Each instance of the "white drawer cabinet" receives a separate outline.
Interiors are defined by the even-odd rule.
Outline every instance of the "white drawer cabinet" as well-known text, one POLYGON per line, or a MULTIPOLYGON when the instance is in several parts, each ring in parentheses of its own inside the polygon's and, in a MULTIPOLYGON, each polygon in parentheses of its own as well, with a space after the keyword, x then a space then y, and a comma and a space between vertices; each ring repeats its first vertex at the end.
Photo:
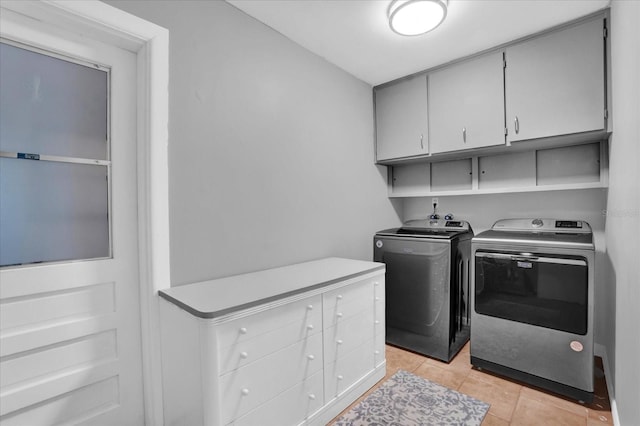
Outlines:
POLYGON ((384 344, 384 264, 331 258, 282 268, 173 288, 161 292, 160 306, 162 337, 164 416, 166 425, 273 425, 324 424, 344 409, 385 375, 384 344), (378 346, 382 337, 382 352, 378 346))

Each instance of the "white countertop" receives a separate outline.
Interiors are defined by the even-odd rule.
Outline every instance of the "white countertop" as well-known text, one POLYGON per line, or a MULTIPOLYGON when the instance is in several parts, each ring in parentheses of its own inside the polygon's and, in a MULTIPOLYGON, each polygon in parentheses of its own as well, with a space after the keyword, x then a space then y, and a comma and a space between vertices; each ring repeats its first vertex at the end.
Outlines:
POLYGON ((160 291, 160 296, 196 316, 203 318, 215 318, 236 311, 322 287, 341 281, 376 271, 385 271, 385 265, 381 263, 339 258, 328 258, 319 260, 255 272, 180 286, 160 291))

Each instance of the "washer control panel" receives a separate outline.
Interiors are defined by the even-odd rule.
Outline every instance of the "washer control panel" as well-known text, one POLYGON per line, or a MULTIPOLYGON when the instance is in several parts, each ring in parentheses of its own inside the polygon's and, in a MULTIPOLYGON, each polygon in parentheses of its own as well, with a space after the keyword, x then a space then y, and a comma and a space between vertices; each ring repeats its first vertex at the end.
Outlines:
POLYGON ((402 229, 421 229, 444 230, 450 231, 452 230, 465 231, 470 229, 468 222, 460 220, 432 219, 420 219, 418 220, 409 220, 403 224, 402 229))

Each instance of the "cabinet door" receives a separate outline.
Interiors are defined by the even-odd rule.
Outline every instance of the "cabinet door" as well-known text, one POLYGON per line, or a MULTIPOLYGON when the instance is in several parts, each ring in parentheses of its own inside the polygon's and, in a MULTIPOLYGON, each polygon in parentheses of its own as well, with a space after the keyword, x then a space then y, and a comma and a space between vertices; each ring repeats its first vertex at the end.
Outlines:
POLYGON ((498 51, 433 72, 429 76, 429 123, 431 152, 436 153, 469 149, 504 144, 504 80, 502 51, 498 51))
POLYGON ((603 23, 603 19, 595 19, 513 46, 506 49, 505 89, 508 132, 508 141, 515 141, 605 129, 605 77, 603 23))
POLYGON ((428 154, 427 101, 427 76, 423 75, 404 80, 398 83, 375 90, 376 118, 376 155, 378 161, 428 154))

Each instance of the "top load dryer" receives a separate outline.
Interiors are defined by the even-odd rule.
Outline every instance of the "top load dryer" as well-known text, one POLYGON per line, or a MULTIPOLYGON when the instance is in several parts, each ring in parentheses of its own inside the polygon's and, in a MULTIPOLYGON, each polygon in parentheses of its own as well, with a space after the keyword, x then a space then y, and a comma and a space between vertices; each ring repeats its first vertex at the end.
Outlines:
POLYGON ((451 360, 469 338, 470 313, 469 309, 470 273, 470 245, 473 232, 468 222, 458 220, 427 219, 407 221, 402 227, 379 231, 374 237, 374 260, 386 264, 386 342, 447 362, 451 360))

